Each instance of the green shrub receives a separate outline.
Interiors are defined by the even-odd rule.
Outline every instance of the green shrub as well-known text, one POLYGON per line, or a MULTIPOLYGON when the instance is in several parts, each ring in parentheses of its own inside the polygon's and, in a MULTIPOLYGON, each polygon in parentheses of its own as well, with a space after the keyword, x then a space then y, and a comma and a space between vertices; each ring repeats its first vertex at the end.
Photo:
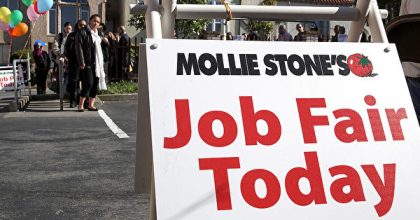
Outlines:
POLYGON ((14 59, 19 59, 21 57, 23 59, 27 59, 27 54, 29 53, 30 58, 30 62, 33 63, 34 63, 34 61, 32 51, 31 49, 23 49, 19 50, 15 52, 11 55, 11 63, 12 63, 14 59))
POLYGON ((122 80, 124 81, 112 82, 107 85, 108 90, 102 91, 101 90, 101 94, 124 94, 137 93, 138 89, 137 82, 130 80, 131 81, 126 80, 122 80))

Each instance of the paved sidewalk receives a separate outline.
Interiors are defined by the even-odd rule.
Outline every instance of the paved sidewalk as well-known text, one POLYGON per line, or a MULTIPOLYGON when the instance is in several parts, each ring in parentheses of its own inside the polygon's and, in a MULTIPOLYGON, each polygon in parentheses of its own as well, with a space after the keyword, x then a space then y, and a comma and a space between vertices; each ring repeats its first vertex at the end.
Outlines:
MULTIPOLYGON (((134 194, 135 135, 127 139, 120 139, 112 133, 96 112, 77 112, 73 109, 66 108, 59 112, 59 100, 32 101, 25 112, 0 113, 0 219, 148 219, 149 194, 134 194)), ((64 107, 69 107, 67 102, 64 107)))

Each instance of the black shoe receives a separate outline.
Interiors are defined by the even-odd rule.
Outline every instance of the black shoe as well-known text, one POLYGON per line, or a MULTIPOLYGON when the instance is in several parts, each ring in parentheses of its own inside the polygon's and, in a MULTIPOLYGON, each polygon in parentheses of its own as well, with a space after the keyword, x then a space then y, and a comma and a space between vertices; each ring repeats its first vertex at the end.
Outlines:
POLYGON ((76 111, 80 112, 84 112, 86 110, 84 109, 79 109, 76 111))
POLYGON ((98 111, 98 109, 96 108, 92 108, 88 107, 88 111, 98 111))

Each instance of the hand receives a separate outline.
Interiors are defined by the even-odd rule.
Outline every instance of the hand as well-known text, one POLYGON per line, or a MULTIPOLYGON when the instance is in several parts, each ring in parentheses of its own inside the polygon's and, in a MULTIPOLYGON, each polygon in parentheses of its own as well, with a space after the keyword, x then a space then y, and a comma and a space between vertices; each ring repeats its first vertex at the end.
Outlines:
POLYGON ((64 62, 65 60, 65 58, 64 57, 60 57, 59 60, 60 62, 64 62))
POLYGON ((85 68, 85 64, 83 64, 78 67, 82 70, 85 68))

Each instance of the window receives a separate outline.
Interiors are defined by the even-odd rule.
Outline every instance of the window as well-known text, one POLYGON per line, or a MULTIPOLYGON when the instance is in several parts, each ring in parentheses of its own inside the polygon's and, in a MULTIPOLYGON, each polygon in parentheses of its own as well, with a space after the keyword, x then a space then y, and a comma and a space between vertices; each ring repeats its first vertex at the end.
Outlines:
POLYGON ((49 26, 49 34, 56 34, 57 32, 57 25, 56 21, 57 23, 56 17, 57 13, 56 15, 56 5, 52 5, 54 6, 49 10, 49 18, 48 22, 49 26))
POLYGON ((0 7, 4 6, 8 7, 11 11, 18 9, 19 9, 19 1, 13 0, 0 0, 0 5, 1 5, 0 7))
MULTIPOLYGON (((223 23, 221 22, 224 20, 220 19, 215 19, 208 23, 208 24, 206 28, 206 31, 211 31, 220 32, 222 31, 222 27, 223 23)), ((208 3, 208 4, 213 5, 221 5, 222 3, 220 1, 216 0, 209 0, 208 3)))
POLYGON ((62 6, 61 9, 61 23, 62 27, 66 22, 70 22, 73 26, 77 21, 78 20, 77 13, 78 9, 77 6, 62 6))
MULTIPOLYGON (((61 0, 59 4, 52 7, 49 12, 49 34, 56 34, 62 30, 62 27, 66 22, 70 22, 73 26, 79 19, 89 20, 90 12, 89 5, 87 0, 61 0), (60 21, 61 27, 58 27, 57 21, 60 21), (60 14, 60 17, 57 15, 60 14)), ((7 0, 0 0, 1 1, 9 1, 7 0)), ((11 1, 13 0, 8 0, 11 1)))
POLYGON ((81 9, 81 19, 83 19, 87 21, 89 20, 90 14, 89 7, 87 6, 82 6, 81 9))

